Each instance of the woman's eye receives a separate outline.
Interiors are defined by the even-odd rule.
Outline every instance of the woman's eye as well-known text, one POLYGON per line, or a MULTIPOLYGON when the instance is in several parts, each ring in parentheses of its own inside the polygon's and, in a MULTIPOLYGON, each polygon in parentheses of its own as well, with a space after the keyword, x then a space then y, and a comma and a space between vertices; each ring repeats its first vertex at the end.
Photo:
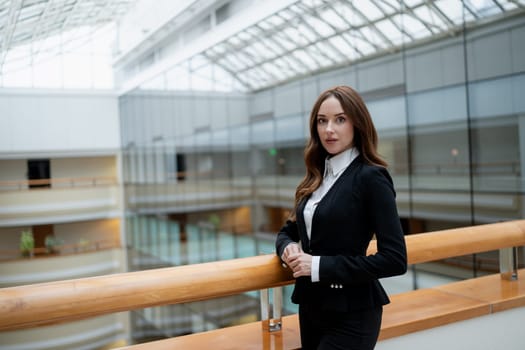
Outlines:
POLYGON ((324 119, 319 118, 317 121, 319 125, 320 124, 321 125, 326 123, 326 120, 324 119))
POLYGON ((347 119, 343 117, 339 117, 336 119, 339 124, 341 124, 345 122, 346 120, 347 119))

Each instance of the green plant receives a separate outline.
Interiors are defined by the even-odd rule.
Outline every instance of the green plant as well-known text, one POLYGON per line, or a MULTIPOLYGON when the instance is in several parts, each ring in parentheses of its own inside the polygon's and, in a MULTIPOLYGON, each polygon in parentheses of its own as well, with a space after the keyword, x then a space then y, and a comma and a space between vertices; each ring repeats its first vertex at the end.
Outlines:
POLYGON ((78 241, 78 246, 79 250, 84 251, 89 249, 91 243, 88 239, 82 238, 78 241))
POLYGON ((208 219, 210 223, 211 223, 215 230, 218 230, 220 226, 221 220, 219 216, 220 215, 215 214, 211 214, 208 219))
POLYGON ((28 230, 24 231, 22 231, 20 239, 20 249, 22 253, 23 256, 31 256, 33 255, 34 243, 34 238, 32 232, 28 230))
POLYGON ((45 239, 45 245, 47 249, 48 253, 59 253, 60 249, 59 249, 62 244, 63 244, 63 240, 62 240, 58 238, 53 235, 47 235, 45 239))

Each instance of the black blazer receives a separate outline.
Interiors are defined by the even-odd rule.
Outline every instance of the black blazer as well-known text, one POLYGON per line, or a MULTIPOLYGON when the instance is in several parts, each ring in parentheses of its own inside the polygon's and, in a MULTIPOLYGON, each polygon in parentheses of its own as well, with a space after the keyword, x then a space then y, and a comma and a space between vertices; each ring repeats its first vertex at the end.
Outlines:
POLYGON ((307 304, 322 310, 347 311, 373 307, 389 303, 389 298, 377 279, 406 273, 407 266, 406 246, 395 201, 395 193, 391 177, 385 168, 365 164, 360 155, 348 166, 319 203, 314 213, 311 230, 311 241, 307 236, 303 213, 308 197, 299 204, 296 215, 296 221, 287 221, 280 231, 276 241, 276 253, 280 257, 288 243, 300 241, 303 251, 314 256, 321 256, 319 270, 320 281, 312 284, 310 276, 297 278, 291 301, 298 304, 307 304), (366 257, 367 246, 375 233, 377 240, 378 253, 366 257))

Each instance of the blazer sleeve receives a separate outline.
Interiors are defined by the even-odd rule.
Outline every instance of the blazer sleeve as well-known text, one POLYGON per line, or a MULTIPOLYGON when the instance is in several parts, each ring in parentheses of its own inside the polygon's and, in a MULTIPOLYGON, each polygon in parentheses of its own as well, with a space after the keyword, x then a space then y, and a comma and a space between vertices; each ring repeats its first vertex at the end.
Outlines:
POLYGON ((299 241, 299 237, 297 223, 296 221, 287 220, 284 226, 280 230, 277 236, 276 243, 276 255, 280 258, 284 250, 289 243, 295 243, 299 241))
POLYGON ((361 198, 365 213, 363 219, 367 222, 359 223, 355 226, 363 228, 363 234, 375 234, 377 241, 377 253, 369 256, 360 255, 356 256, 339 255, 335 256, 322 256, 320 260, 320 279, 337 281, 347 284, 357 284, 366 283, 376 279, 404 274, 407 269, 407 256, 405 242, 395 200, 395 193, 391 178, 386 169, 378 167, 369 167, 363 172, 359 186, 361 186, 361 198))

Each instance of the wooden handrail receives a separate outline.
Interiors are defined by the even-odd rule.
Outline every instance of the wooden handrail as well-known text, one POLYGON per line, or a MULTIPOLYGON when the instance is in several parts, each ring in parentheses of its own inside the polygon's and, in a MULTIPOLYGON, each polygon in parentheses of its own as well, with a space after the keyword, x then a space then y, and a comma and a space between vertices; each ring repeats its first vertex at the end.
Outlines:
POLYGON ((11 330, 64 322, 117 312, 160 305, 190 302, 237 294, 248 291, 284 285, 291 282, 292 278, 288 271, 282 268, 277 257, 273 255, 262 255, 253 257, 158 269, 38 284, 0 289, 0 330, 11 330))
MULTIPOLYGON (((14 287, 0 289, 0 330, 11 330, 65 322, 111 313, 161 305, 183 303, 209 299, 288 284, 293 282, 290 270, 282 267, 278 258, 271 254, 246 258, 103 276, 14 287)), ((525 220, 514 221, 411 235, 406 237, 409 264, 413 264, 510 247, 525 245, 525 220)), ((373 243, 367 252, 371 254, 376 251, 373 243)))
MULTIPOLYGON (((415 264, 435 261, 447 258, 495 250, 503 248, 521 246, 525 245, 525 220, 512 221, 461 228, 444 230, 427 233, 415 234, 406 236, 405 239, 407 245, 408 259, 409 264, 415 264)), ((368 250, 369 254, 376 251, 375 241, 372 241, 368 250)))

